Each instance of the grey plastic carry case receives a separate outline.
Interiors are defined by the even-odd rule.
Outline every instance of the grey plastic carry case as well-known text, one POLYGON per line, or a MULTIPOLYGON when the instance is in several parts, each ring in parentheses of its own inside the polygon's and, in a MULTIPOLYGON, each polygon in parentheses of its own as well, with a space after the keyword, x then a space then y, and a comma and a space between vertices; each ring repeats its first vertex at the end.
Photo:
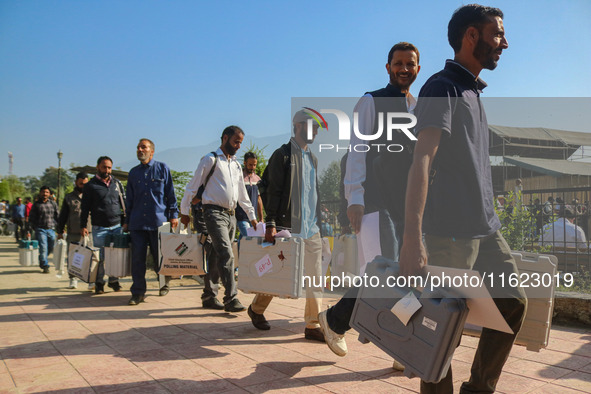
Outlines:
MULTIPOLYGON (((550 332, 554 306, 555 279, 558 261, 556 256, 519 251, 512 251, 512 255, 515 259, 520 274, 525 282, 524 290, 528 299, 528 306, 522 327, 516 338, 515 343, 526 346, 527 350, 537 352, 548 346, 550 332), (538 285, 536 277, 540 280, 538 285)), ((470 325, 466 325, 464 332, 468 335, 480 337, 481 327, 470 325)))
POLYGON ((297 298, 302 297, 304 244, 300 238, 276 238, 276 244, 262 248, 264 237, 246 237, 242 238, 240 244, 239 262, 238 289, 246 293, 255 293, 266 294, 286 298, 297 298))
POLYGON ((437 289, 431 292, 427 289, 422 293, 412 288, 390 287, 386 284, 387 276, 398 276, 398 263, 378 256, 373 262, 367 265, 366 273, 368 277, 375 276, 380 277, 380 285, 376 287, 364 287, 360 289, 349 325, 359 331, 359 340, 363 343, 371 342, 405 366, 404 375, 410 378, 418 377, 427 382, 437 382, 446 376, 455 350, 459 343, 468 311, 465 300, 457 297, 446 289, 437 289), (394 305, 411 291, 415 294, 422 306, 411 318, 406 326, 400 320, 391 310, 394 305))

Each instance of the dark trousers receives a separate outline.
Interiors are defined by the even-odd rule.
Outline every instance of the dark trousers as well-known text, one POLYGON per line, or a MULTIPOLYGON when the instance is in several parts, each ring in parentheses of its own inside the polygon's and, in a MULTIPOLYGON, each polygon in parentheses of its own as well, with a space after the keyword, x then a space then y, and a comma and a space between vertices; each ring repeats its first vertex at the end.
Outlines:
POLYGON ((225 289, 223 303, 227 304, 233 300, 237 294, 236 284, 234 276, 234 258, 232 248, 236 226, 236 220, 234 216, 220 210, 208 208, 204 208, 204 219, 207 230, 212 242, 212 249, 208 256, 208 266, 209 270, 204 279, 205 285, 204 291, 202 295, 202 300, 207 300, 217 296, 220 278, 225 289))
MULTIPOLYGON (((394 223, 391 218, 387 210, 381 210, 379 216, 380 246, 383 256, 390 259, 397 261, 402 243, 403 223, 401 222, 394 223)), ((349 324, 359 290, 357 287, 351 287, 345 294, 335 305, 327 310, 327 321, 331 329, 338 334, 342 334, 351 329, 349 324)))
POLYGON ((24 226, 24 219, 22 218, 12 218, 13 222, 15 226, 15 236, 17 243, 20 239, 24 239, 26 236, 24 226))
POLYGON ((144 295, 146 291, 147 287, 145 276, 146 272, 146 263, 147 251, 148 247, 156 266, 159 264, 158 257, 158 231, 156 230, 151 231, 145 230, 130 230, 132 263, 132 275, 133 283, 130 290, 133 295, 144 295))

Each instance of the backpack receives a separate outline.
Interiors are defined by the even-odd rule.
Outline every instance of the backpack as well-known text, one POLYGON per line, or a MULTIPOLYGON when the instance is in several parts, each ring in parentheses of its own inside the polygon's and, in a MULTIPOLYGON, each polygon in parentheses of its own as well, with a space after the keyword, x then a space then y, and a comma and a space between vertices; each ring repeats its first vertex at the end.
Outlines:
MULTIPOLYGON (((268 164, 263 173, 261 179, 257 184, 260 196, 264 207, 268 205, 269 201, 268 187, 269 185, 269 167, 268 164)), ((287 172, 290 170, 291 160, 291 150, 289 144, 284 144, 279 148, 283 156, 283 163, 284 171, 287 172)))
POLYGON ((205 221, 203 215, 203 210, 201 201, 202 195, 208 182, 212 175, 216 167, 218 158, 216 152, 211 152, 214 157, 214 163, 207 176, 204 183, 200 185, 195 197, 191 200, 191 207, 193 219, 193 228, 199 233, 206 235, 208 234, 205 224, 205 221))
POLYGON ((213 155, 214 159, 214 163, 207 176, 204 182, 200 186, 196 194, 192 200, 192 204, 195 205, 201 202, 203 192, 216 167, 218 158, 216 152, 211 152, 213 155))

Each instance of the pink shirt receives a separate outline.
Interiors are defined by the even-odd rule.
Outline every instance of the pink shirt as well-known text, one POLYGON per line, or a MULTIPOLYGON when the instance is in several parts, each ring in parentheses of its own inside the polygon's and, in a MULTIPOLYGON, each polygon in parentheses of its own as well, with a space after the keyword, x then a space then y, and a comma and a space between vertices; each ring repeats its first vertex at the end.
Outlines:
POLYGON ((251 174, 248 174, 244 176, 244 184, 247 185, 255 185, 262 179, 255 173, 251 174))
POLYGON ((97 175, 96 178, 97 178, 101 181, 106 184, 107 187, 109 187, 111 182, 112 176, 110 175, 106 180, 102 178, 97 175))

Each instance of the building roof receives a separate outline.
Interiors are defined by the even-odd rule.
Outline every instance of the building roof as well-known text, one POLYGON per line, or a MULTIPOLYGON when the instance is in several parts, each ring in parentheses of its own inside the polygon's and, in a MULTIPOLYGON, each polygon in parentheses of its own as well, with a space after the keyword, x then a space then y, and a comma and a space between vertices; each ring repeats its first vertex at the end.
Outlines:
POLYGON ((489 125, 489 129, 491 133, 490 155, 495 156, 509 156, 532 157, 555 159, 567 159, 582 146, 591 146, 591 133, 577 132, 544 128, 532 128, 489 125))
POLYGON ((506 163, 515 165, 519 167, 534 171, 540 173, 553 176, 576 175, 591 176, 591 163, 587 162, 549 159, 515 157, 507 157, 507 156, 502 159, 506 163))
MULTIPOLYGON (((97 171, 96 166, 91 166, 87 165, 87 166, 74 167, 70 169, 70 171, 77 172, 85 172, 92 175, 96 175, 97 171)), ((120 170, 112 169, 112 170, 111 174, 116 178, 121 181, 127 181, 128 177, 128 172, 120 170)))

